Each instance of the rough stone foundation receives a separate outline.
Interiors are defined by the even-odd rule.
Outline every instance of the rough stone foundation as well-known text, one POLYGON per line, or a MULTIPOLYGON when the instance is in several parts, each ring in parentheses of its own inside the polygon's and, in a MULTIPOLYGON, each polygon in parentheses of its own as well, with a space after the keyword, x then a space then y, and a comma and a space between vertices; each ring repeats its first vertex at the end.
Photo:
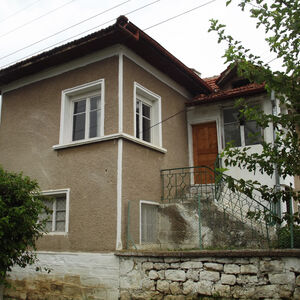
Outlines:
POLYGON ((10 274, 12 289, 5 289, 5 296, 15 299, 30 300, 79 300, 83 299, 106 300, 120 300, 166 299, 170 300, 197 299, 300 299, 300 250, 265 251, 255 250, 239 251, 234 251, 148 252, 88 253, 39 253, 39 266, 46 266, 52 269, 51 274, 36 272, 34 267, 16 268, 10 274))
POLYGON ((299 251, 290 252, 290 256, 284 258, 283 252, 277 251, 268 252, 264 251, 247 251, 214 251, 171 253, 120 253, 120 300, 139 299, 166 299, 170 300, 183 299, 199 299, 205 297, 220 299, 300 299, 300 260, 299 251))

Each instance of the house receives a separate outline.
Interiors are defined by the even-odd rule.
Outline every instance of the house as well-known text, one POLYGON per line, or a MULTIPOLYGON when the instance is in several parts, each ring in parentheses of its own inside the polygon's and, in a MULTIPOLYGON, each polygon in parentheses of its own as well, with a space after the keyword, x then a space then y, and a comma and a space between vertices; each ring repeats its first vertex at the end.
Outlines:
MULTIPOLYGON (((54 267, 52 275, 70 274, 71 281, 80 274, 81 284, 104 287, 108 300, 117 296, 118 266, 114 251, 126 248, 129 201, 131 210, 130 221, 134 243, 138 244, 151 239, 142 228, 151 226, 151 213, 161 198, 161 169, 170 169, 206 165, 213 168, 217 155, 223 148, 227 140, 237 137, 238 146, 251 144, 248 132, 256 129, 255 124, 249 123, 239 126, 233 104, 236 97, 246 97, 260 104, 266 112, 273 108, 263 86, 246 82, 237 78, 234 70, 228 69, 219 76, 205 80, 201 78, 125 17, 121 15, 114 25, 15 64, 0 71, 0 87, 2 98, 0 135, 0 163, 6 170, 21 172, 38 180, 43 194, 53 196, 55 201, 48 204, 53 212, 47 226, 49 233, 38 241, 40 263, 54 267)), ((14 271, 13 279, 26 280, 30 269, 14 271)), ((270 140, 273 135, 271 128, 264 131, 263 138, 270 140)), ((244 176, 240 170, 231 170, 235 177, 244 176)), ((253 146, 254 151, 259 147, 257 139, 253 146)))

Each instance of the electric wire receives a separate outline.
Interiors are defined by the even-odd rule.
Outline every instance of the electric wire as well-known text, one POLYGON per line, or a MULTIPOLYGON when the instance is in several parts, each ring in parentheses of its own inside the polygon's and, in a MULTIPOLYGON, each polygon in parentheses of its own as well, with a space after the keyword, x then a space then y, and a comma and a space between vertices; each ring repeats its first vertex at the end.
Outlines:
POLYGON ((22 24, 23 25, 18 26, 7 32, 1 35, 0 34, 0 38, 1 38, 8 35, 13 32, 17 31, 17 30, 34 22, 52 13, 68 5, 77 0, 72 0, 68 2, 48 12, 33 19, 27 22, 22 24))
POLYGON ((19 10, 5 18, 6 19, 0 20, 0 23, 2 23, 12 17, 27 9, 32 6, 41 1, 42 0, 38 0, 34 2, 33 2, 27 6, 19 10))
POLYGON ((26 46, 11 53, 4 56, 0 57, 0 61, 1 60, 28 48, 41 42, 46 40, 63 32, 81 24, 94 18, 105 13, 114 9, 121 6, 122 5, 131 1, 132 0, 127 0, 123 2, 110 8, 88 18, 81 21, 66 28, 48 36, 44 38, 26 46))
POLYGON ((218 0, 212 0, 210 1, 209 1, 205 3, 188 10, 184 12, 169 18, 164 20, 160 22, 150 26, 142 30, 145 31, 152 28, 167 22, 174 19, 191 12, 205 6, 214 2, 218 0))
POLYGON ((150 126, 144 130, 139 131, 139 136, 140 136, 145 132, 149 131, 154 127, 159 125, 180 114, 187 111, 187 108, 183 108, 185 109, 181 110, 170 116, 161 121, 154 124, 150 126))
MULTIPOLYGON (((42 52, 53 47, 83 34, 90 31, 102 26, 115 20, 115 18, 106 22, 89 29, 85 31, 68 38, 45 48, 34 53, 17 60, 13 62, 11 62, 5 65, 1 66, 1 68, 4 68, 15 63, 23 60, 34 55, 42 52)), ((216 1, 217 0, 212 0, 205 3, 195 7, 182 13, 167 19, 148 27, 142 30, 144 30, 145 31, 149 29, 159 25, 167 22, 181 16, 193 11, 216 1)), ((63 31, 54 34, 48 37, 34 43, 18 50, 3 57, 0 57, 0 61, 7 57, 12 55, 40 42, 43 41, 48 38, 58 34, 63 31)), ((133 13, 153 4, 162 0, 157 0, 136 9, 125 14, 126 15, 133 13)), ((121 5, 125 4, 127 2, 131 0, 129 0, 119 4, 121 5)), ((70 26, 72 27, 78 25, 78 22, 77 24, 70 26)), ((64 31, 68 29, 70 28, 63 30, 64 31)), ((81 23, 85 21, 85 20, 81 22, 81 23)))
MULTIPOLYGON (((47 47, 39 50, 29 55, 16 60, 16 61, 11 62, 1 66, 1 68, 4 68, 31 57, 60 44, 86 33, 100 27, 116 20, 116 18, 114 18, 94 27, 79 33, 80 34, 77 34, 68 38, 58 42, 47 47)), ((143 9, 160 1, 162 0, 156 0, 154 1, 149 3, 131 11, 126 13, 125 15, 127 16, 135 12, 143 9)))

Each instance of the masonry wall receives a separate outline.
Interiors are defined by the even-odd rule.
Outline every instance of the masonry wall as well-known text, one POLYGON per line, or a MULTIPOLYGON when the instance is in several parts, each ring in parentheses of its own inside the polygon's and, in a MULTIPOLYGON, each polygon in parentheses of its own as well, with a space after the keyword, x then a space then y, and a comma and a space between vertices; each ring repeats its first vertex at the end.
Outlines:
POLYGON ((195 253, 177 253, 161 255, 154 254, 150 255, 145 253, 140 255, 129 254, 120 254, 120 295, 122 300, 137 299, 166 299, 170 300, 183 299, 201 299, 205 297, 219 299, 300 299, 300 260, 298 252, 297 257, 278 257, 278 252, 266 253, 250 251, 230 252, 206 251, 195 253))
POLYGON ((129 59, 124 56, 124 132, 131 135, 135 135, 134 130, 134 119, 135 115, 133 110, 134 88, 134 81, 161 97, 161 103, 162 121, 181 111, 182 112, 162 123, 162 147, 166 149, 166 153, 155 150, 148 147, 127 141, 124 142, 123 155, 123 229, 123 237, 125 241, 126 228, 128 219, 127 212, 128 203, 130 200, 131 205, 130 222, 131 233, 135 244, 139 244, 140 220, 140 200, 156 202, 159 202, 161 197, 161 186, 160 169, 182 167, 188 166, 188 144, 185 107, 186 98, 142 68, 129 59))
POLYGON ((39 300, 50 299, 79 300, 83 299, 106 300, 133 300, 150 299, 154 300, 217 299, 300 299, 300 250, 255 251, 254 250, 242 251, 154 252, 124 252, 95 254, 89 253, 54 253, 48 252, 38 253, 38 266, 52 268, 50 273, 35 271, 35 266, 27 267, 23 269, 15 267, 9 275, 12 288, 5 290, 4 295, 19 300, 39 300))
POLYGON ((118 57, 113 57, 43 80, 22 87, 3 94, 2 118, 0 129, 0 164, 9 171, 21 172, 37 180, 42 190, 70 189, 69 233, 65 235, 46 235, 38 243, 39 250, 58 251, 93 251, 114 250, 116 238, 117 148, 115 141, 109 141, 84 145, 77 147, 55 150, 51 147, 59 143, 61 104, 61 94, 63 90, 99 79, 105 79, 105 112, 104 131, 105 135, 117 132, 118 104, 118 92, 116 87, 118 83, 118 57))

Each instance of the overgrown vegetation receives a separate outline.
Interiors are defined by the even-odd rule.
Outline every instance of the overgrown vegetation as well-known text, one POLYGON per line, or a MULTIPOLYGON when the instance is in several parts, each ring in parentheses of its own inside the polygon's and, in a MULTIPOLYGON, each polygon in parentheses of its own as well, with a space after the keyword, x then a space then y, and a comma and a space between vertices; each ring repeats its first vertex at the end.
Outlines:
MULTIPOLYGON (((247 105, 243 100, 239 100, 240 114, 248 120, 255 120, 262 129, 273 126, 275 131, 274 143, 262 141, 262 152, 249 154, 248 147, 233 148, 229 144, 222 153, 227 167, 238 166, 251 172, 259 172, 271 176, 284 179, 290 176, 300 176, 300 151, 299 136, 300 114, 300 78, 299 55, 300 12, 297 0, 239 0, 239 5, 243 11, 250 11, 251 17, 256 19, 257 27, 264 28, 267 42, 271 51, 274 55, 274 60, 281 62, 281 70, 273 70, 268 62, 262 61, 260 57, 251 53, 250 49, 245 48, 240 41, 235 40, 232 36, 225 33, 225 25, 221 24, 216 20, 211 20, 210 31, 215 31, 218 35, 218 43, 224 42, 228 45, 224 57, 227 63, 237 67, 239 76, 260 84, 264 83, 270 98, 276 99, 280 106, 287 112, 267 114, 247 105)), ((259 191, 263 199, 272 203, 289 202, 291 198, 298 202, 300 198, 300 193, 293 190, 292 186, 282 189, 278 180, 276 186, 270 187, 258 181, 240 179, 237 188, 251 197, 254 190, 259 191)), ((278 223, 299 223, 299 215, 295 213, 292 218, 287 214, 276 219, 278 223)), ((228 0, 227 5, 231 4, 232 0, 228 0)))
POLYGON ((37 182, 21 174, 11 173, 4 170, 0 166, 0 256, 0 285, 5 283, 6 274, 11 270, 15 264, 23 268, 29 264, 33 264, 36 260, 36 254, 32 251, 36 250, 36 241, 45 231, 46 220, 39 220, 39 215, 47 210, 43 203, 39 192, 39 188, 37 182))

